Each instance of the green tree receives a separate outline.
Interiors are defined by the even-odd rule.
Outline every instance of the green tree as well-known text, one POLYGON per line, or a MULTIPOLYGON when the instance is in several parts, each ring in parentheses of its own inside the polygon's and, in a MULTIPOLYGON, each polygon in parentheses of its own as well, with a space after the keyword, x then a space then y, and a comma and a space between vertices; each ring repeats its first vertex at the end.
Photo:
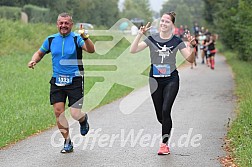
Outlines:
POLYGON ((103 25, 102 26, 110 27, 117 21, 119 17, 118 0, 102 0, 104 1, 96 0, 78 0, 78 4, 77 7, 74 12, 74 17, 77 22, 88 22, 99 26, 103 25))
POLYGON ((252 4, 251 0, 240 0, 239 3, 237 11, 238 11, 237 15, 236 16, 237 23, 235 26, 235 30, 239 32, 237 32, 238 40, 234 43, 238 44, 236 46, 239 53, 241 53, 242 54, 238 54, 239 58, 246 61, 252 61, 252 41, 251 37, 252 31, 252 12, 251 7, 252 9, 252 4))
POLYGON ((221 34, 221 38, 225 45, 226 46, 231 49, 235 48, 236 45, 234 41, 237 41, 239 38, 237 31, 238 32, 235 28, 235 27, 237 23, 236 15, 238 11, 237 12, 238 2, 240 0, 235 0, 225 1, 223 0, 219 2, 212 5, 214 6, 211 7, 210 5, 212 4, 208 4, 208 8, 214 8, 216 10, 212 10, 212 14, 210 15, 209 15, 211 19, 210 20, 206 20, 208 21, 216 28, 217 32, 221 34))
POLYGON ((152 16, 152 12, 150 8, 150 5, 148 0, 137 0, 139 1, 131 0, 125 0, 124 6, 123 10, 121 14, 121 17, 124 17, 130 19, 135 18, 139 18, 145 20, 145 22, 151 21, 153 20, 152 16))
POLYGON ((5 0, 1 0, 0 5, 24 7, 22 6, 29 4, 34 5, 39 7, 48 8, 50 9, 50 17, 47 18, 49 23, 55 23, 56 20, 59 13, 66 12, 67 12, 73 15, 74 22, 88 22, 99 26, 103 26, 110 27, 115 23, 116 23, 119 18, 118 0, 102 0, 104 1, 96 0, 11 0, 13 1, 5 0))
POLYGON ((252 4, 251 0, 231 0, 227 1, 223 0, 203 0, 206 4, 208 11, 205 12, 205 17, 208 22, 212 25, 219 34, 221 40, 226 48, 230 49, 233 51, 238 51, 238 57, 242 60, 248 61, 252 61, 252 39, 249 37, 252 32, 252 14, 251 7, 252 9, 252 4))
POLYGON ((188 27, 192 27, 193 25, 193 16, 190 14, 184 14, 186 13, 190 13, 189 8, 186 7, 186 4, 182 4, 178 6, 177 5, 176 12, 176 19, 175 23, 176 27, 179 27, 181 25, 188 25, 188 27))
POLYGON ((118 0, 105 0, 101 1, 97 0, 96 8, 92 11, 93 15, 94 18, 90 17, 92 18, 89 19, 94 21, 94 24, 101 25, 105 26, 110 27, 117 21, 119 17, 118 0), (96 21, 97 19, 97 23, 96 21))
POLYGON ((166 1, 162 6, 162 10, 161 8, 160 15, 161 15, 167 12, 174 11, 177 15, 176 20, 176 24, 177 26, 182 25, 187 25, 190 27, 192 27, 194 22, 198 22, 199 25, 202 25, 204 22, 204 17, 202 17, 204 9, 204 2, 201 0, 168 0, 170 1, 166 1))
POLYGON ((12 1, 8 0, 1 0, 0 3, 1 7, 2 5, 5 6, 12 6, 23 7, 23 6, 28 4, 35 5, 41 7, 45 7, 43 8, 50 6, 50 4, 54 1, 50 0, 10 0, 12 1))
POLYGON ((163 3, 162 8, 160 12, 160 15, 164 15, 163 14, 168 12, 175 11, 176 13, 177 6, 183 3, 183 0, 168 0, 170 1, 165 1, 167 2, 163 3))
POLYGON ((50 9, 50 16, 51 16, 48 21, 52 23, 55 23, 58 15, 59 14, 63 12, 67 12, 73 15, 74 15, 74 13, 75 9, 78 4, 78 0, 55 0, 51 1, 48 5, 48 6, 50 9))
POLYGON ((20 0, 10 0, 12 1, 8 0, 1 0, 0 2, 0 6, 11 6, 22 7, 22 3, 21 5, 20 0))

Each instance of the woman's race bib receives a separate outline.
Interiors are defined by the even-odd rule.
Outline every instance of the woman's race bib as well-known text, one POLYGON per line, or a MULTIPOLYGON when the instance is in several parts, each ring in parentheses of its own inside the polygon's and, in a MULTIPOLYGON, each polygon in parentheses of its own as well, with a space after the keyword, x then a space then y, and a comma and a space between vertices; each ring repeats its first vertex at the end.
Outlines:
POLYGON ((168 64, 153 64, 153 76, 156 77, 169 77, 171 74, 170 69, 170 65, 168 64))

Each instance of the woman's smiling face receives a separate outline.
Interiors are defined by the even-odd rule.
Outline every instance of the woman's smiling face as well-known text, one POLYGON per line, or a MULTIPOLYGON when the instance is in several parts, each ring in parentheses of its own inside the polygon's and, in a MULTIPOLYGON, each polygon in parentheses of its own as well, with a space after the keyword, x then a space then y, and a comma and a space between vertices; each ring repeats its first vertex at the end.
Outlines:
POLYGON ((172 29, 174 25, 171 19, 171 16, 167 14, 165 14, 161 17, 160 22, 160 31, 163 32, 167 32, 172 30, 170 29, 172 29))

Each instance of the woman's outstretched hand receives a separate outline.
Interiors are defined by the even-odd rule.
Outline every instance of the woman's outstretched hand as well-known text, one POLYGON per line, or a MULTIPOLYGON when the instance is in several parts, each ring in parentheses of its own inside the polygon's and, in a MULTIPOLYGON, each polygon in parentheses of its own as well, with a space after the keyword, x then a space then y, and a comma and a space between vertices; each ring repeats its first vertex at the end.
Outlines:
POLYGON ((149 21, 145 26, 141 26, 139 30, 139 33, 142 34, 146 33, 150 28, 151 28, 150 23, 149 21))
POLYGON ((189 31, 186 33, 186 37, 189 43, 193 46, 197 45, 196 44, 195 38, 192 36, 191 35, 189 31))

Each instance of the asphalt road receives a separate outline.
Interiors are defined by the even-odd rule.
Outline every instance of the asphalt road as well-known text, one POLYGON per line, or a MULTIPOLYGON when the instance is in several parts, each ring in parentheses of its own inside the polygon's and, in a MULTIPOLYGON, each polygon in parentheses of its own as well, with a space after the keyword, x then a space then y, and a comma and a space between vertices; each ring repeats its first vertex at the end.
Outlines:
POLYGON ((173 133, 170 140, 171 154, 164 156, 157 156, 160 140, 161 126, 156 119, 153 105, 150 98, 148 86, 139 90, 125 100, 124 98, 90 112, 89 117, 91 129, 86 138, 79 135, 79 126, 77 122, 71 120, 71 135, 74 142, 74 152, 69 154, 60 154, 63 143, 56 127, 37 135, 31 137, 5 149, 0 150, 0 167, 10 167, 53 166, 57 167, 62 166, 135 166, 184 167, 182 166, 191 167, 210 167, 221 166, 217 158, 226 155, 222 147, 224 142, 223 138, 227 132, 227 126, 229 119, 234 116, 235 99, 233 94, 234 84, 231 70, 226 63, 224 57, 216 55, 216 69, 212 70, 201 64, 191 70, 189 65, 179 70, 181 83, 179 92, 172 111, 173 123, 173 133), (135 107, 134 105, 139 105, 134 112, 125 112, 125 102, 128 103, 129 110, 135 107), (136 102, 142 101, 140 105, 136 102))

